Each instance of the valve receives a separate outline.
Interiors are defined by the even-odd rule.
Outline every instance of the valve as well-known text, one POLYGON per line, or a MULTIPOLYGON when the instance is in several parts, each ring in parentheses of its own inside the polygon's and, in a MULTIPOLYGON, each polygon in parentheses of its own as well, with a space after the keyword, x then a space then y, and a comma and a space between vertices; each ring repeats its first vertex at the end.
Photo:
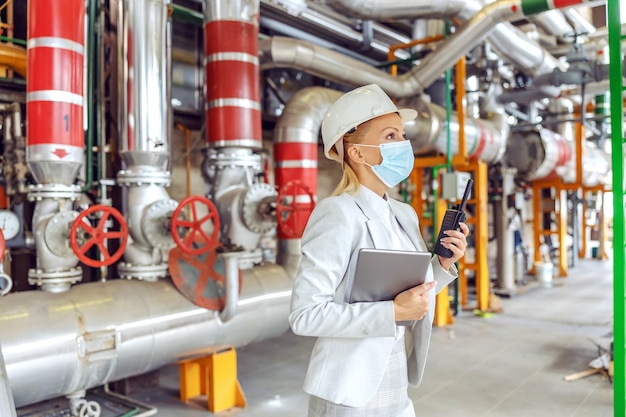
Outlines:
POLYGON ((219 217, 217 209, 210 200, 202 196, 191 196, 182 200, 174 211, 171 222, 171 233, 178 247, 188 255, 199 255, 207 252, 212 248, 216 246, 220 227, 219 217), (200 218, 195 204, 206 206, 207 214, 200 218), (213 227, 210 235, 205 232, 202 227, 206 222, 213 222, 213 227), (187 220, 184 215, 183 209, 188 206, 191 206, 191 219, 187 220))
POLYGON ((282 187, 278 195, 276 213, 277 211, 277 221, 279 230, 288 238, 297 238, 301 237, 311 212, 315 208, 315 203, 313 195, 309 188, 301 182, 295 180, 289 182, 282 187), (297 202, 297 197, 305 194, 309 196, 309 201, 305 203, 297 202))
POLYGON ((70 245, 73 251, 82 263, 95 268, 110 265, 119 260, 123 254, 128 240, 128 228, 123 216, 118 210, 110 206, 98 205, 93 205, 86 210, 82 211, 73 222, 70 231, 70 245), (119 248, 112 254, 110 254, 108 248, 104 245, 105 240, 119 240, 119 248), (91 259, 86 253, 95 245, 96 245, 104 259, 91 259), (95 227, 92 227, 89 222, 84 220, 87 216, 97 212, 102 212, 95 227), (115 220, 119 226, 119 230, 105 231, 106 224, 110 217, 115 220))

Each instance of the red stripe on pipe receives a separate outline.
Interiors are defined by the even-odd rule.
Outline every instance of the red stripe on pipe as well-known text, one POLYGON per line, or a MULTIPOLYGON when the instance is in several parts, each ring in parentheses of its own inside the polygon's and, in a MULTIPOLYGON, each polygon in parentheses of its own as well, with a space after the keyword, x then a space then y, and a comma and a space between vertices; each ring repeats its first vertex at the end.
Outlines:
POLYGON ((28 127, 27 133, 28 145, 53 144, 58 144, 74 146, 78 147, 82 149, 84 146, 83 131, 83 110, 82 106, 66 103, 39 101, 27 103, 28 127))
POLYGON ((207 88, 206 92, 208 101, 224 98, 239 98, 248 99, 258 103, 260 102, 260 90, 258 72, 258 66, 250 63, 239 61, 219 61, 207 63, 206 72, 207 88))
POLYGON ((556 9, 575 5, 580 4, 581 4, 585 1, 579 0, 554 0, 554 5, 556 9))
POLYGON ((571 149, 567 142, 566 141, 562 139, 558 139, 557 142, 558 147, 558 151, 557 166, 562 166, 564 165, 570 160, 571 156, 571 149))
POLYGON ((317 143, 286 142, 282 143, 276 143, 274 146, 274 161, 295 160, 312 160, 317 161, 318 154, 317 147, 317 143))
POLYGON ((313 195, 317 195, 317 168, 277 168, 275 171, 275 183, 279 188, 292 181, 296 180, 306 185, 313 195))
POLYGON ((477 139, 478 140, 478 144, 475 151, 471 156, 470 154, 470 158, 475 158, 473 157, 479 158, 485 147, 486 143, 486 133, 485 131, 480 124, 477 123, 477 127, 479 132, 479 135, 477 139))
POLYGON ((205 56, 220 52, 243 52, 251 55, 257 58, 258 50, 258 26, 241 21, 224 20, 205 23, 204 29, 205 49, 205 56))
POLYGON ((84 45, 84 36, 85 0, 65 0, 61 1, 41 0, 28 0, 28 39, 43 37, 58 37, 74 41, 84 45))
POLYGON ((262 147, 262 141, 261 116, 260 111, 238 107, 220 107, 211 109, 206 112, 208 125, 207 126, 207 138, 209 138, 209 142, 215 141, 232 140, 248 140, 252 139, 258 142, 257 146, 262 147))
POLYGON ((28 50, 28 75, 27 92, 43 90, 59 90, 74 93, 79 95, 83 95, 83 67, 84 59, 82 55, 69 50, 44 47, 39 48, 33 48, 28 50))

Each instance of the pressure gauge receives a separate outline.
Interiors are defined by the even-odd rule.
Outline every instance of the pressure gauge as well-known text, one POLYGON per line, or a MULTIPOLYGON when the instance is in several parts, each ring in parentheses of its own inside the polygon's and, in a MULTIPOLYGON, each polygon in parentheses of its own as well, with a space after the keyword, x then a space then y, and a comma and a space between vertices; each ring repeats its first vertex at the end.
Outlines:
POLYGON ((17 215, 13 212, 9 210, 0 210, 0 229, 2 230, 5 240, 10 240, 17 236, 20 230, 20 221, 17 215))

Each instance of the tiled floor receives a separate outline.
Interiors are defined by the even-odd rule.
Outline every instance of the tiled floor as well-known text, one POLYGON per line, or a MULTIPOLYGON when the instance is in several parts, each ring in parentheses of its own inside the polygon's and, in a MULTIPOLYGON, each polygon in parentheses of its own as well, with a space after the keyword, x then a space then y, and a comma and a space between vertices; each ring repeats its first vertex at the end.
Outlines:
MULTIPOLYGON (((613 306, 611 262, 583 261, 571 270, 568 278, 555 278, 551 287, 530 285, 524 294, 502 300, 504 311, 489 318, 478 317, 468 311, 460 312, 452 326, 434 329, 425 379, 421 388, 409 390, 418 416, 439 417, 613 417, 613 387, 610 381, 598 374, 569 382, 562 380, 565 376, 588 369, 589 362, 599 356, 596 343, 608 346, 611 340, 613 306)), ((249 417, 306 417, 307 396, 300 389, 313 340, 288 333, 278 338, 238 349, 239 377, 248 402, 246 408, 229 410, 216 414, 220 416, 249 417)), ((186 405, 177 400, 178 388, 178 370, 174 365, 161 370, 161 388, 137 392, 134 397, 158 407, 158 416, 200 417, 214 415, 206 410, 206 399, 186 405)))

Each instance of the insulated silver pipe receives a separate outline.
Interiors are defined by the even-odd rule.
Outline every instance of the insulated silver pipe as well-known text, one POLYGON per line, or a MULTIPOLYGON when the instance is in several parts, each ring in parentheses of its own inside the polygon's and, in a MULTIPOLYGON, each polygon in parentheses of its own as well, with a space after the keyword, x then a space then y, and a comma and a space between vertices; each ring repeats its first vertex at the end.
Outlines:
POLYGON ((1 349, 0 350, 0 415, 8 417, 16 417, 16 411, 11 389, 8 383, 8 379, 7 375, 4 361, 1 349))
POLYGON ((494 48, 502 57, 533 76, 549 72, 561 64, 535 42, 527 38, 524 33, 506 21, 516 16, 523 17, 519 1, 498 1, 483 6, 482 2, 476 0, 460 2, 453 0, 432 2, 432 1, 397 0, 391 2, 387 0, 330 0, 328 5, 352 16, 367 19, 387 19, 392 20, 437 17, 437 18, 454 16, 467 23, 462 29, 463 35, 457 33, 428 57, 428 65, 419 65, 426 67, 436 64, 432 71, 428 71, 419 78, 421 84, 429 85, 430 78, 438 76, 452 64, 441 64, 441 58, 454 61, 464 53, 480 42, 483 36, 487 36, 494 48), (436 53, 435 58, 429 58, 436 53))
MULTIPOLYGON (((435 149, 443 153, 451 152, 456 155, 459 151, 459 137, 460 127, 456 113, 452 113, 448 122, 446 124, 446 112, 443 107, 418 99, 399 104, 404 107, 415 108, 418 112, 418 117, 405 125, 407 139, 411 140, 415 153, 427 152, 435 149), (449 125, 451 136, 450 149, 448 149, 446 125, 449 125)), ((466 117, 464 130, 466 155, 471 158, 476 158, 490 163, 494 163, 500 160, 504 154, 509 130, 505 115, 494 112, 488 120, 478 119, 466 117)))
POLYGON ((574 30, 564 16, 562 10, 549 10, 529 17, 530 21, 534 23, 542 29, 547 34, 557 37, 561 42, 570 43, 574 40, 573 33, 574 35, 574 30))
POLYGON ((272 263, 242 271, 242 290, 237 305, 238 313, 226 323, 220 323, 217 312, 198 307, 191 303, 168 281, 153 282, 117 280, 79 285, 64 293, 52 294, 39 291, 17 292, 3 298, 0 319, 2 326, 2 352, 15 402, 18 407, 92 388, 109 382, 142 374, 182 359, 208 354, 212 348, 226 346, 240 346, 278 336, 288 329, 287 319, 292 281, 281 267, 272 263))
POLYGON ((120 139, 119 153, 127 169, 134 171, 164 171, 168 169, 170 153, 170 138, 172 119, 170 101, 170 25, 168 17, 168 8, 169 0, 119 0, 118 32, 119 122, 120 139))

